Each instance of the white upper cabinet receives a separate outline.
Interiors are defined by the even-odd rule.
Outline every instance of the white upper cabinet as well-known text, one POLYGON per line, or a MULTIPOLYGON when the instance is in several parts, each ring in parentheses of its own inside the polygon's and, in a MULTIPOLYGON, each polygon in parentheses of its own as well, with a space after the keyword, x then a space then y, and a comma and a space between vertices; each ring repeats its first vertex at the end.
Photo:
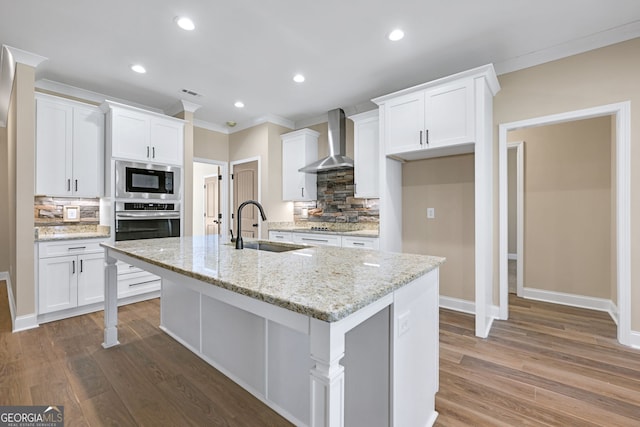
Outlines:
POLYGON ((151 163, 178 165, 182 166, 183 156, 184 124, 183 120, 146 111, 113 102, 107 101, 109 120, 107 130, 107 138, 111 148, 110 154, 113 158, 151 163))
POLYGON ((104 132, 104 115, 99 108, 89 105, 49 95, 37 93, 36 101, 36 194, 53 196, 98 197, 103 196, 104 132))
POLYGON ((494 71, 480 68, 441 79, 378 98, 374 100, 380 107, 382 124, 381 128, 384 134, 384 155, 407 160, 412 160, 473 152, 475 143, 480 139, 476 133, 476 120, 479 114, 485 114, 482 99, 476 97, 476 81, 482 81, 493 93, 499 86, 494 71))
POLYGON ((379 113, 377 109, 371 111, 354 115, 350 117, 354 123, 354 196, 361 198, 379 198, 379 192, 379 113))
POLYGON ((318 154, 318 144, 317 144, 319 133, 309 129, 303 129, 282 135, 282 175, 283 191, 282 199, 285 201, 303 201, 316 200, 317 196, 317 175, 297 171, 301 168, 317 160, 318 154))

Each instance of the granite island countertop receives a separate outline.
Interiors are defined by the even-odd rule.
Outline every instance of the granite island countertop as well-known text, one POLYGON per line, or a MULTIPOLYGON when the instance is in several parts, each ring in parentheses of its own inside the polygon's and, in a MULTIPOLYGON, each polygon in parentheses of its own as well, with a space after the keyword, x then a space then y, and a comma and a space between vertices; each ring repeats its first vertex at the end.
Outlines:
POLYGON ((379 231, 374 229, 354 230, 351 231, 347 230, 315 230, 310 228, 292 227, 275 227, 273 228, 269 228, 269 231, 286 232, 307 233, 312 234, 339 235, 359 237, 370 237, 374 238, 379 237, 379 231))
POLYGON ((149 263, 216 286, 328 322, 337 321, 372 303, 441 265, 446 260, 441 257, 411 254, 405 254, 347 248, 305 246, 301 249, 278 253, 249 249, 237 250, 229 244, 219 244, 215 236, 186 237, 138 240, 101 243, 104 247, 149 263))

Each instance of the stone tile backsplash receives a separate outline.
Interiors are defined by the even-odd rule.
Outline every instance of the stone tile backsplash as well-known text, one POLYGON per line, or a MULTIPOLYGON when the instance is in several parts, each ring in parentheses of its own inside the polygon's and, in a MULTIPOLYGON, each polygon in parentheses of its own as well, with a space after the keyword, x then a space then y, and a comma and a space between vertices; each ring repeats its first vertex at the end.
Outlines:
POLYGON ((84 198, 67 198, 43 196, 36 196, 34 199, 34 226, 40 226, 85 225, 98 225, 99 221, 100 199, 84 198), (63 216, 64 206, 79 206, 80 210, 80 220, 75 222, 63 222, 63 216))
POLYGON ((333 223, 379 223, 379 199, 362 199, 354 197, 354 180, 353 169, 345 170, 323 172, 317 173, 317 201, 305 202, 294 202, 294 223, 300 223, 304 222, 333 223))

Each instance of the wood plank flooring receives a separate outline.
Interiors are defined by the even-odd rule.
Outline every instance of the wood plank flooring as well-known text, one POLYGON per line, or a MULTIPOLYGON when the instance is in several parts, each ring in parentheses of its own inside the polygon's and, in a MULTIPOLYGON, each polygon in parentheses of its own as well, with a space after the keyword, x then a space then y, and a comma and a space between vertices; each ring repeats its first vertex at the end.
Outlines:
MULTIPOLYGON (((159 300, 153 300, 119 308, 121 346, 106 350, 101 348, 103 319, 102 312, 46 324, 36 329, 12 334, 5 284, 0 281, 0 405, 64 404, 67 426, 139 425, 162 426, 289 426, 288 422, 223 375, 159 330, 159 300)), ((439 426, 640 426, 640 352, 618 345, 615 339, 615 324, 603 313, 513 298, 510 307, 511 320, 504 322, 496 321, 488 340, 474 338, 473 316, 441 310, 440 337, 440 388, 436 402, 439 426)))

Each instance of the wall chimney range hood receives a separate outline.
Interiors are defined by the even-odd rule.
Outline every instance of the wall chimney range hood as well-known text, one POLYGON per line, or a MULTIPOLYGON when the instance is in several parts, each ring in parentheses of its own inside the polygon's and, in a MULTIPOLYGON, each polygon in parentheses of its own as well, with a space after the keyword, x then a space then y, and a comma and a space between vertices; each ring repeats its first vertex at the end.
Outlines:
POLYGON ((346 118, 343 110, 339 108, 328 111, 328 142, 329 156, 319 160, 299 169, 299 172, 311 173, 315 173, 333 170, 350 169, 354 167, 354 161, 346 156, 346 118))

